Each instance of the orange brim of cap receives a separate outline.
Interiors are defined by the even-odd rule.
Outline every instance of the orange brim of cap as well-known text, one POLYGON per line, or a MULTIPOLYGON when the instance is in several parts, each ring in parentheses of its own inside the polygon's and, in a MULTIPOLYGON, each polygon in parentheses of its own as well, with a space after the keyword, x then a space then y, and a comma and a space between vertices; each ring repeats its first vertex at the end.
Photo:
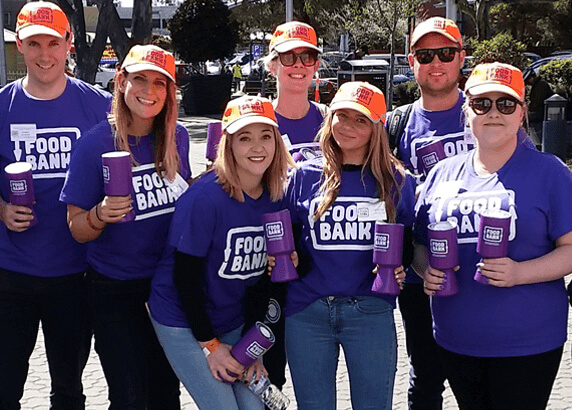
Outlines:
POLYGON ((490 83, 486 84, 475 85, 465 91, 472 96, 481 95, 486 93, 499 92, 509 95, 515 98, 520 101, 524 101, 524 95, 520 95, 513 89, 509 86, 497 83, 490 83))
POLYGON ((330 110, 335 111, 341 109, 351 109, 357 111, 361 113, 371 120, 372 122, 377 123, 381 121, 385 123, 385 115, 381 116, 378 114, 371 111, 364 106, 354 101, 338 101, 330 105, 330 110))

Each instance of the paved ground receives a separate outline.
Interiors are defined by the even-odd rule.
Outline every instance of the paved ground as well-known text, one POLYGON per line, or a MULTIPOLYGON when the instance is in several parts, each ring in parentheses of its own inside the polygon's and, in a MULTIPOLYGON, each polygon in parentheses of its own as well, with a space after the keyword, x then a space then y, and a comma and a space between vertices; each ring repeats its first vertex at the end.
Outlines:
MULTIPOLYGON (((22 404, 22 410, 37 409, 47 409, 49 405, 48 397, 49 393, 49 377, 43 343, 43 336, 40 332, 34 353, 31 359, 29 373, 22 404)), ((108 408, 106 383, 96 354, 93 350, 84 373, 84 385, 88 410, 103 410, 108 408)), ((570 339, 565 346, 564 355, 549 403, 548 409, 555 410, 572 410, 572 373, 571 344, 570 339)), ((206 163, 204 159, 206 136, 206 126, 214 117, 184 117, 180 120, 188 127, 191 138, 191 159, 193 166, 193 176, 205 170, 206 163)), ((394 410, 406 410, 407 373, 408 369, 403 328, 399 311, 396 309, 395 313, 398 341, 398 362, 394 393, 394 410)), ((350 397, 347 372, 341 354, 339 368, 337 376, 338 386, 337 409, 342 410, 351 409, 350 397)), ((458 408, 451 391, 448 387, 445 393, 444 410, 453 410, 458 408)), ((184 410, 193 410, 198 408, 183 388, 182 401, 184 410)), ((293 402, 288 409, 295 410, 296 406, 291 383, 289 379, 284 390, 293 402)), ((572 325, 568 325, 569 340, 572 335, 572 325)))

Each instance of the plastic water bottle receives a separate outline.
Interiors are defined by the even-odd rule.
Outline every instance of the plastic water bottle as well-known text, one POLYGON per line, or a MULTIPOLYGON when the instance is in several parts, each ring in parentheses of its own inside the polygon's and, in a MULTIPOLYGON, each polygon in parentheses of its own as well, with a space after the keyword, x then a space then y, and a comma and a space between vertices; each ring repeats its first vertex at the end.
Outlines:
POLYGON ((290 403, 289 398, 285 395, 262 374, 258 382, 254 381, 256 376, 254 373, 248 386, 251 391, 260 397, 261 401, 271 410, 286 410, 290 403))

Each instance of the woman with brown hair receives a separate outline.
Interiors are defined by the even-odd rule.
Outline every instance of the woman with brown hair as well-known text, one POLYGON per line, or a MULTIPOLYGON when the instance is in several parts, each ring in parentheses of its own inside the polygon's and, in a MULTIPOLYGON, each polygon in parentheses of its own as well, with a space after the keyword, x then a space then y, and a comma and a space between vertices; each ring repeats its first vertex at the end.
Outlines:
MULTIPOLYGON (((386 109, 383 93, 376 87, 362 81, 342 84, 333 100, 319 135, 323 157, 306 162, 292 177, 286 198, 292 218, 299 261, 298 272, 301 278, 289 283, 286 306, 286 349, 298 406, 300 410, 335 408, 335 378, 340 346, 343 348, 350 377, 352 408, 391 408, 397 351, 396 333, 393 316, 395 296, 376 293, 371 290, 374 279, 373 249, 375 224, 377 220, 402 223, 410 231, 413 221, 414 181, 406 176, 402 165, 391 153, 384 124, 386 109)), ((395 269, 395 277, 401 281, 405 275, 402 266, 395 269)))
POLYGON ((186 188, 190 173, 188 158, 189 139, 186 129, 176 123, 177 111, 174 56, 158 47, 137 45, 132 48, 115 76, 115 90, 110 118, 92 129, 79 143, 72 157, 61 200, 68 204, 68 223, 73 236, 78 242, 88 242, 88 282, 89 304, 95 339, 95 349, 99 355, 109 388, 111 408, 128 409, 180 409, 178 380, 172 371, 158 343, 145 308, 149 296, 151 280, 167 242, 167 234, 177 198, 186 188), (120 196, 107 196, 104 191, 104 175, 101 154, 118 150, 129 152, 132 166, 132 195, 120 196), (134 221, 126 223, 123 219, 134 210, 134 221))

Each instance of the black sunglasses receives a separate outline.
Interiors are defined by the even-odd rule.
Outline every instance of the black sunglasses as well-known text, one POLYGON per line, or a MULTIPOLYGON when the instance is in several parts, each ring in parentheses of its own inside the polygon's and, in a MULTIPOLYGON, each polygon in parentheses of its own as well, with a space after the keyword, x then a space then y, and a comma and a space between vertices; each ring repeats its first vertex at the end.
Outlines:
POLYGON ((518 105, 522 105, 521 102, 511 97, 502 97, 494 101, 489 98, 483 98, 474 98, 470 100, 468 104, 471 109, 478 115, 484 115, 490 111, 494 102, 499 112, 504 115, 509 115, 514 113, 518 105))
POLYGON ((444 63, 448 63, 453 61, 457 52, 461 52, 459 48, 449 47, 442 47, 444 48, 432 49, 422 49, 414 51, 414 55, 420 64, 427 64, 431 63, 434 59, 435 55, 437 55, 440 61, 444 63))
POLYGON ((293 51, 289 51, 285 53, 278 53, 279 58, 281 63, 285 66, 294 66, 298 57, 304 66, 311 66, 315 64, 317 60, 318 56, 317 52, 312 50, 308 50, 301 53, 294 53, 293 51))

